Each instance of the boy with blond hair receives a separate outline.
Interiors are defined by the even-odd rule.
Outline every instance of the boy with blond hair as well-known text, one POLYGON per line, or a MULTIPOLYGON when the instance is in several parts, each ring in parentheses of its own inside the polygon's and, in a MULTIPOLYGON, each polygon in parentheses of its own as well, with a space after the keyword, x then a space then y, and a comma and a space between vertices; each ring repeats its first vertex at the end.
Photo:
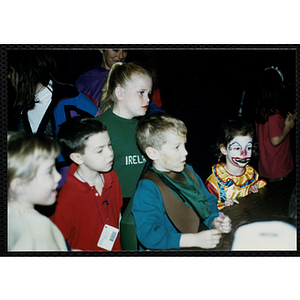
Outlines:
POLYGON ((220 240, 221 234, 231 232, 231 222, 228 216, 220 215, 217 206, 217 198, 208 192, 199 176, 194 171, 191 166, 186 166, 187 152, 185 148, 187 130, 185 125, 182 121, 164 114, 148 115, 139 121, 137 129, 137 142, 140 148, 152 162, 152 166, 145 174, 139 183, 134 196, 132 211, 135 220, 137 236, 141 245, 139 249, 175 249, 196 247, 209 249, 216 247, 220 240), (206 225, 210 229, 201 231, 200 224, 206 225), (171 188, 172 192, 168 193, 171 188))
POLYGON ((8 251, 58 251, 62 250, 67 251, 67 246, 62 234, 59 230, 49 219, 38 212, 34 207, 36 205, 45 205, 49 206, 55 203, 58 183, 61 178, 55 167, 55 160, 59 152, 59 147, 56 141, 44 135, 30 134, 23 132, 10 132, 8 135, 7 153, 8 159, 7 167, 8 175, 8 251))

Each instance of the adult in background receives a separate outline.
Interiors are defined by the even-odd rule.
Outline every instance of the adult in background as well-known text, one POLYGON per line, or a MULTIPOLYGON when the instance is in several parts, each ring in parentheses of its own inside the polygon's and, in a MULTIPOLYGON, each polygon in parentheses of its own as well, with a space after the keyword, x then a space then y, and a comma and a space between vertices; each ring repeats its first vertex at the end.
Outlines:
POLYGON ((85 72, 78 77, 75 83, 76 88, 81 92, 88 96, 96 105, 100 104, 100 96, 105 80, 112 65, 117 62, 123 62, 127 56, 127 51, 122 49, 115 50, 111 49, 107 50, 99 49, 102 56, 102 60, 100 64, 98 64, 90 70, 85 72))
MULTIPOLYGON (((76 88, 87 96, 96 104, 100 107, 101 105, 101 93, 107 76, 113 64, 117 62, 124 62, 127 56, 128 51, 121 49, 109 49, 105 50, 103 49, 99 49, 102 56, 102 61, 90 70, 85 72, 78 77, 75 83, 76 88)), ((148 113, 152 113, 162 111, 162 105, 157 105, 157 103, 161 103, 160 96, 160 92, 158 96, 158 89, 154 89, 155 103, 154 101, 150 101, 148 113)))
MULTIPOLYGON (((91 103, 87 97, 81 93, 72 85, 58 82, 55 77, 56 67, 56 63, 49 51, 36 50, 19 51, 10 51, 8 54, 9 72, 8 77, 14 89, 14 94, 12 98, 9 102, 9 130, 22 131, 33 133, 45 134, 51 137, 56 137, 56 128, 69 116, 64 116, 60 115, 54 118, 54 110, 58 104, 67 99, 69 104, 73 106, 72 110, 76 110, 79 112, 88 112, 91 116, 95 116, 98 111, 97 105, 91 103)), ((80 114, 72 112, 74 116, 80 114)))
POLYGON ((88 96, 95 104, 100 105, 100 96, 105 80, 112 65, 117 62, 123 62, 127 55, 127 51, 122 49, 113 50, 111 49, 107 50, 99 49, 102 56, 102 61, 89 71, 85 72, 78 77, 75 83, 76 88, 81 92, 88 96))

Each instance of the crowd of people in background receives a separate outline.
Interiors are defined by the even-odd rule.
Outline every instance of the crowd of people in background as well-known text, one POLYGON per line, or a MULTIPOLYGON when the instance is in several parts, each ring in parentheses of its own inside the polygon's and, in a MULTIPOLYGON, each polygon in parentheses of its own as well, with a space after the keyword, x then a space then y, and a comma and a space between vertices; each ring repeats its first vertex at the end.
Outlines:
POLYGON ((57 64, 51 52, 38 50, 14 51, 8 54, 9 80, 13 89, 9 99, 8 134, 8 251, 89 251, 162 250, 196 247, 208 249, 215 248, 220 241, 222 235, 231 232, 231 219, 221 212, 224 207, 238 204, 242 197, 257 192, 271 182, 283 180, 293 172, 294 168, 290 136, 290 132, 294 127, 297 113, 294 107, 287 107, 284 76, 277 67, 264 68, 258 76, 259 88, 256 98, 252 100, 257 110, 250 122, 239 116, 220 124, 220 131, 215 147, 218 161, 211 161, 212 173, 203 181, 191 165, 187 164, 187 127, 183 121, 165 111, 160 91, 156 85, 154 68, 148 62, 126 61, 128 51, 123 49, 99 49, 102 59, 96 66, 80 75, 75 82, 60 82, 57 78, 57 64), (122 224, 129 215, 133 232, 122 228, 122 224), (250 165, 251 157, 258 155, 257 170, 250 165), (128 246, 126 242, 135 239, 134 245, 128 246), (200 230, 202 223, 206 226, 206 230, 200 230))

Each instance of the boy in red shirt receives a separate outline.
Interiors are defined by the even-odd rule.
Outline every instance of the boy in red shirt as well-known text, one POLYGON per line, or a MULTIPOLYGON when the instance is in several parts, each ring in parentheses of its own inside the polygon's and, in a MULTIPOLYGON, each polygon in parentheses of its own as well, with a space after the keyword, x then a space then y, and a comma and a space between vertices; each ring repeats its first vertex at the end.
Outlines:
POLYGON ((86 251, 99 251, 122 250, 119 235, 119 227, 120 213, 123 202, 121 190, 118 178, 116 174, 112 169, 113 159, 113 152, 109 136, 105 126, 100 121, 90 118, 72 118, 61 125, 58 134, 58 138, 64 158, 73 160, 67 175, 67 180, 61 189, 58 196, 55 212, 51 219, 61 231, 72 249, 76 249, 86 251))

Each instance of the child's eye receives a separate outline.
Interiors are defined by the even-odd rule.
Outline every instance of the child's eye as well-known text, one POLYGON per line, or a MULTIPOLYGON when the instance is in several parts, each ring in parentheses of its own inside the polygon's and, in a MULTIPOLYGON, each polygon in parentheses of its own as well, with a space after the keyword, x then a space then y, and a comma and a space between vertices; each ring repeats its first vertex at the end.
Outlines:
POLYGON ((144 91, 138 91, 138 94, 143 95, 144 93, 144 91))
POLYGON ((98 152, 97 150, 97 153, 102 153, 103 150, 101 148, 98 152))
POLYGON ((53 174, 54 169, 56 167, 54 167, 50 169, 49 168, 48 174, 51 174, 49 175, 53 174))

